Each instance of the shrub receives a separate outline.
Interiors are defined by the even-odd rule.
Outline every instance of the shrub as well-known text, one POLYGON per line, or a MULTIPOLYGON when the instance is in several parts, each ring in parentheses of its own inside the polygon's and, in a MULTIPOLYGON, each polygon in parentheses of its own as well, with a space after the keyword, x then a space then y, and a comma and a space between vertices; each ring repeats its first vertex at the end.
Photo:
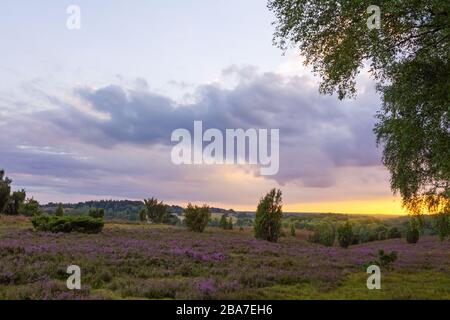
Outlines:
POLYGON ((100 233, 104 225, 103 221, 97 218, 93 218, 89 216, 62 216, 39 215, 34 217, 33 217, 31 221, 34 227, 37 231, 52 232, 62 232, 67 233, 71 232, 92 233, 100 233))
POLYGON ((32 198, 31 198, 29 199, 28 199, 20 205, 19 210, 20 211, 18 211, 20 215, 29 216, 36 216, 41 214, 42 213, 40 209, 38 201, 37 201, 32 198))
POLYGON ((220 220, 219 225, 222 229, 226 230, 228 227, 227 218, 226 220, 226 215, 222 215, 220 220))
POLYGON ((363 226, 359 229, 358 233, 359 243, 365 243, 369 241, 370 237, 370 231, 367 227, 363 226))
POLYGON ((352 228, 349 222, 347 221, 346 223, 339 226, 337 230, 338 236, 338 241, 340 246, 344 248, 346 248, 350 245, 352 244, 353 239, 353 235, 352 228))
POLYGON ((154 223, 162 223, 164 219, 164 217, 168 214, 167 207, 162 201, 158 201, 155 197, 150 199, 144 199, 144 202, 146 210, 146 215, 151 222, 154 223))
POLYGON ((146 220, 146 210, 147 209, 143 208, 139 211, 139 219, 141 222, 145 222, 146 220))
POLYGON ((23 204, 26 198, 26 193, 23 189, 19 191, 14 191, 10 196, 9 202, 6 207, 5 214, 10 215, 18 215, 20 206, 23 204))
POLYGON ((355 245, 360 243, 360 236, 359 234, 355 234, 354 232, 352 242, 352 243, 350 244, 355 245))
POLYGON ((291 236, 295 237, 296 235, 296 229, 294 224, 291 224, 291 226, 290 230, 291 236))
POLYGON ((63 204, 59 204, 55 212, 55 216, 64 216, 64 209, 62 205, 63 204))
POLYGON ((386 226, 382 225, 381 225, 376 228, 377 238, 379 240, 386 240, 388 237, 388 230, 386 226))
POLYGON ((259 239, 265 240, 276 243, 281 234, 282 205, 282 194, 281 190, 277 190, 274 188, 261 199, 258 205, 255 217, 254 226, 255 237, 259 239))
POLYGON ((102 219, 104 218, 104 209, 92 208, 94 209, 90 209, 88 215, 93 218, 102 219))
POLYGON ((420 237, 420 234, 418 229, 408 228, 407 232, 406 233, 406 238, 408 243, 412 244, 417 243, 420 237))
POLYGON ((412 218, 408 226, 406 234, 406 239, 408 243, 412 244, 417 243, 420 237, 419 227, 418 226, 417 221, 413 218, 412 218))
POLYGON ((388 238, 390 239, 401 238, 401 232, 395 227, 393 227, 389 229, 388 234, 388 238))
POLYGON ((392 253, 387 254, 383 251, 385 250, 379 250, 378 253, 378 261, 380 266, 389 269, 391 268, 390 265, 397 260, 397 252, 395 251, 390 252, 392 253))
POLYGON ((334 242, 335 242, 336 234, 334 226, 330 222, 324 221, 320 221, 316 226, 313 234, 308 237, 308 241, 315 243, 319 243, 326 246, 333 246, 334 242))
POLYGON ((7 176, 6 178, 4 170, 0 170, 0 213, 4 213, 3 212, 7 205, 9 201, 10 195, 10 189, 11 191, 10 185, 12 181, 7 176))
POLYGON ((391 270, 392 268, 391 264, 397 260, 398 256, 396 251, 391 251, 390 253, 386 253, 382 250, 380 249, 377 254, 377 259, 376 259, 365 264, 364 265, 365 270, 368 266, 372 265, 376 265, 380 267, 386 268, 387 270, 391 270))
POLYGON ((195 205, 195 206, 189 203, 187 207, 183 210, 185 218, 185 222, 188 229, 195 232, 203 232, 209 220, 211 215, 210 209, 206 204, 201 207, 195 205))
POLYGON ((228 223, 227 225, 227 229, 229 230, 233 230, 233 222, 232 217, 229 217, 228 223))
POLYGON ((434 219, 434 228, 437 233, 441 242, 442 241, 447 237, 450 236, 450 213, 446 212, 442 212, 442 213, 437 214, 434 219))

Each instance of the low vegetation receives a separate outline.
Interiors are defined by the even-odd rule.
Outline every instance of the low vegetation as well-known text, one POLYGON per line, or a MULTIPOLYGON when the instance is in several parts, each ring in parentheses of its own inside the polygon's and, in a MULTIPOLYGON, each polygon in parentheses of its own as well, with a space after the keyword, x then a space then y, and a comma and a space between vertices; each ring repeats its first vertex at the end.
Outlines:
POLYGON ((326 247, 306 241, 307 230, 297 230, 297 237, 280 237, 277 243, 255 239, 252 229, 248 227, 242 231, 208 227, 201 233, 192 232, 184 228, 175 226, 107 221, 101 233, 87 234, 76 232, 64 234, 38 231, 34 231, 28 217, 4 216, 0 217, 0 299, 300 299, 446 299, 450 298, 450 241, 440 242, 436 236, 423 236, 417 244, 412 246, 402 239, 393 239, 353 245, 344 250, 338 246, 326 247), (368 276, 363 266, 370 261, 379 261, 382 265, 382 290, 367 290, 366 281, 368 276), (67 278, 66 267, 74 263, 82 268, 82 291, 68 291, 65 284, 67 278), (395 251, 397 259, 391 259, 391 253, 395 251), (383 250, 384 254, 380 256, 378 250, 383 250))
POLYGON ((189 203, 184 211, 185 223, 187 227, 190 231, 199 232, 199 233, 203 232, 206 227, 211 216, 211 214, 209 206, 205 205, 201 207, 189 203))
POLYGON ((40 231, 58 233, 60 232, 65 233, 75 232, 86 233, 98 233, 102 231, 104 224, 103 220, 99 218, 95 218, 88 216, 61 216, 37 215, 30 220, 36 230, 40 231))

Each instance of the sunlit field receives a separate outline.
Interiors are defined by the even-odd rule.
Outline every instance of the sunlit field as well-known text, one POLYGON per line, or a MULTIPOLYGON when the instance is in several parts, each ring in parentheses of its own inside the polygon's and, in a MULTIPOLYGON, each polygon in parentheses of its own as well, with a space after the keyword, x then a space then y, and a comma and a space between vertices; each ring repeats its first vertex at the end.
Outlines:
POLYGON ((155 226, 137 223, 106 222, 104 229, 100 234, 63 233, 48 233, 34 231, 28 218, 0 216, 0 299, 450 299, 450 240, 440 242, 436 236, 423 236, 417 244, 407 244, 405 239, 393 239, 354 245, 346 249, 335 246, 327 247, 306 241, 308 231, 298 231, 295 237, 287 235, 275 243, 255 239, 251 228, 230 230, 208 227, 204 233, 193 233, 181 227, 163 225, 155 226), (368 275, 364 266, 373 259, 379 249, 398 252, 398 258, 389 269, 381 269, 381 290, 368 290, 366 284, 368 275), (82 290, 68 291, 66 285, 66 267, 73 264, 81 267, 82 290))

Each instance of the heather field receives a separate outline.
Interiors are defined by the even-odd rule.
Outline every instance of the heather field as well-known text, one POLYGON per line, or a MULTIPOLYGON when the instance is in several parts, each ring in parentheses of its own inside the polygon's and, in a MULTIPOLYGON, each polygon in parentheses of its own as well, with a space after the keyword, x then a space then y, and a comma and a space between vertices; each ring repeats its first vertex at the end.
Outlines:
POLYGON ((136 223, 120 223, 108 222, 100 234, 54 234, 34 231, 28 218, 0 216, 0 299, 450 299, 450 241, 439 242, 436 236, 423 236, 417 244, 407 244, 404 239, 394 239, 351 246, 347 249, 328 247, 307 242, 305 232, 299 232, 295 237, 287 236, 280 239, 279 244, 254 239, 251 229, 228 231, 210 227, 203 233, 192 233, 181 227, 143 225, 136 223), (382 269, 382 290, 368 290, 366 286, 367 275, 363 266, 373 259, 379 249, 398 252, 398 259, 389 270, 382 269), (80 265, 82 272, 82 291, 68 291, 66 287, 66 267, 73 264, 80 265))

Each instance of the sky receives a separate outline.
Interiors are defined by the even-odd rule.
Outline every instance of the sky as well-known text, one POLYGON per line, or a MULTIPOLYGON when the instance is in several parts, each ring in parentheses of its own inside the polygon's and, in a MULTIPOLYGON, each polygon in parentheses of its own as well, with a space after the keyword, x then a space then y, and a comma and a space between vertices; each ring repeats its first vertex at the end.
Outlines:
POLYGON ((0 165, 13 180, 13 189, 25 188, 39 202, 74 202, 98 199, 141 199, 154 196, 171 204, 202 203, 239 210, 254 210, 261 196, 272 188, 282 188, 285 211, 402 214, 400 200, 390 192, 388 172, 381 162, 382 149, 377 147, 373 130, 381 100, 374 89, 375 84, 364 69, 358 77, 358 95, 356 99, 340 101, 336 96, 322 95, 318 92, 319 79, 302 63, 303 59, 294 48, 284 53, 272 44, 274 17, 262 0, 229 0, 151 1, 147 0, 121 1, 3 1, 0 26, 0 165), (178 128, 192 129, 194 120, 202 120, 205 127, 223 130, 230 128, 257 128, 280 129, 280 168, 275 176, 261 176, 253 165, 175 165, 171 160, 171 133, 178 128), (68 5, 78 5, 81 11, 80 30, 69 30, 66 25, 68 5))

